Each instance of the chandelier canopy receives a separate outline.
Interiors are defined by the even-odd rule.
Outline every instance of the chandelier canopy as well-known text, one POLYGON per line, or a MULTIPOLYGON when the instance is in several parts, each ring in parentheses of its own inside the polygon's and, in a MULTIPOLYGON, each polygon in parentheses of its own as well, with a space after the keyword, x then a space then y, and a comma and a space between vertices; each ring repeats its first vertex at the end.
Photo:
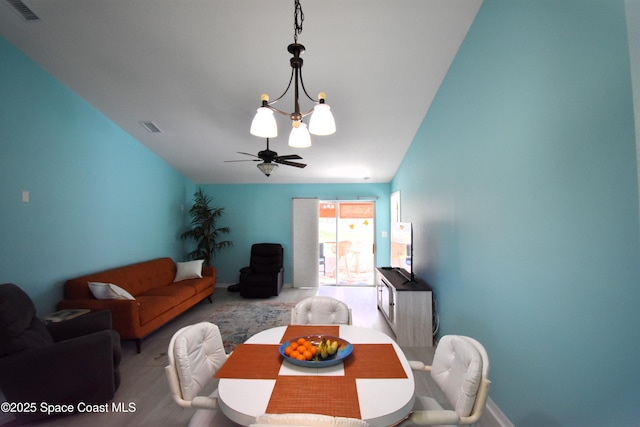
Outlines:
POLYGON ((294 0, 294 42, 288 46, 288 50, 293 56, 290 60, 292 71, 288 86, 278 98, 270 102, 268 94, 262 94, 261 103, 251 124, 250 133, 263 138, 272 138, 277 136, 278 132, 274 112, 288 116, 292 121, 292 128, 289 138, 289 145, 293 147, 309 147, 311 143, 310 134, 319 135, 330 135, 336 131, 335 122, 329 106, 325 101, 326 96, 323 92, 319 93, 317 100, 311 97, 306 90, 302 76, 302 69, 303 61, 301 57, 305 50, 304 46, 298 43, 298 35, 301 34, 304 17, 299 0, 294 0), (284 97, 293 84, 294 90, 294 110, 291 114, 272 106, 284 97), (305 112, 301 112, 299 99, 300 89, 309 100, 315 103, 314 107, 305 112), (308 127, 302 120, 311 114, 308 127))

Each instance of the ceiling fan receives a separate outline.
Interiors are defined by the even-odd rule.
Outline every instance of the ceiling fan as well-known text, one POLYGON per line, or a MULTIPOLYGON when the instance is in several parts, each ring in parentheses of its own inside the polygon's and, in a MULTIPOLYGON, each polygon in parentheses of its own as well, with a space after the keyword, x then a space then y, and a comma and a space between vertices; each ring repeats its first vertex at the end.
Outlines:
POLYGON ((245 155, 257 158, 256 159, 236 160, 229 160, 224 162, 243 162, 247 161, 262 162, 256 166, 267 176, 270 176, 271 172, 280 164, 302 168, 306 167, 306 164, 289 161, 303 158, 296 154, 279 156, 278 153, 269 149, 269 138, 266 138, 266 150, 261 151, 256 155, 244 152, 239 152, 237 153, 245 155))

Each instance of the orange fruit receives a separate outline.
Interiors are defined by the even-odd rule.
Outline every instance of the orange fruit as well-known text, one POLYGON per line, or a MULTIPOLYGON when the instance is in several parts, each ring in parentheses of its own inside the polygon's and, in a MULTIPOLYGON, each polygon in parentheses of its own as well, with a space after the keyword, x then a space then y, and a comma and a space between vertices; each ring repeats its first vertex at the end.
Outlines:
POLYGON ((292 342, 290 345, 290 347, 293 349, 291 350, 296 350, 298 346, 298 343, 296 342, 292 342))
POLYGON ((304 352, 303 355, 306 360, 311 360, 311 359, 313 356, 311 352, 307 350, 307 351, 304 352))
POLYGON ((288 356, 290 356, 293 351, 294 350, 290 347, 292 346, 288 346, 285 350, 285 354, 288 356))
POLYGON ((304 345, 306 341, 306 339, 301 337, 301 338, 298 339, 297 342, 298 345, 304 345))
POLYGON ((298 351, 294 350, 293 350, 290 355, 290 357, 295 358, 299 358, 297 357, 301 354, 298 351))

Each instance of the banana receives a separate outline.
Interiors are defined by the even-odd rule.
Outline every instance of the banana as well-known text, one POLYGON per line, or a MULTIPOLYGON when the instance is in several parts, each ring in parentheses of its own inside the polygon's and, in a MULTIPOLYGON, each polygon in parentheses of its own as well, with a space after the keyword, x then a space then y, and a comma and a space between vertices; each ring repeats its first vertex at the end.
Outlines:
POLYGON ((321 358, 323 359, 327 359, 329 356, 328 352, 326 348, 327 347, 323 347, 321 354, 321 358))
POLYGON ((337 352, 339 344, 337 341, 332 341, 328 339, 323 339, 318 345, 316 354, 319 356, 320 360, 324 360, 332 356, 337 352))
POLYGON ((332 355, 336 353, 338 349, 338 343, 337 341, 333 341, 330 345, 327 351, 329 354, 330 355, 332 355))
POLYGON ((324 340, 323 340, 318 344, 317 349, 317 355, 319 355, 321 359, 326 359, 328 355, 326 347, 326 344, 324 340))

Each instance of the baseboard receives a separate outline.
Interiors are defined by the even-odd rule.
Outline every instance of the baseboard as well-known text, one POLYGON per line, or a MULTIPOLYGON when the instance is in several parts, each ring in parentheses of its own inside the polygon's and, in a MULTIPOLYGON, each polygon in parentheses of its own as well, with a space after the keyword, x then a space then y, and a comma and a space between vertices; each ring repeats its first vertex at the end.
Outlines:
POLYGON ((224 283, 216 282, 215 287, 218 288, 228 288, 229 286, 235 284, 233 283, 224 283))
POLYGON ((499 408, 491 398, 489 397, 486 404, 486 409, 497 422, 499 426, 504 427, 515 427, 514 425, 507 417, 499 408))
MULTIPOLYGON (((238 282, 232 283, 216 282, 215 288, 227 288, 231 285, 235 284, 238 282)), ((283 286, 283 288, 292 288, 292 284, 288 283, 284 283, 283 286)))

